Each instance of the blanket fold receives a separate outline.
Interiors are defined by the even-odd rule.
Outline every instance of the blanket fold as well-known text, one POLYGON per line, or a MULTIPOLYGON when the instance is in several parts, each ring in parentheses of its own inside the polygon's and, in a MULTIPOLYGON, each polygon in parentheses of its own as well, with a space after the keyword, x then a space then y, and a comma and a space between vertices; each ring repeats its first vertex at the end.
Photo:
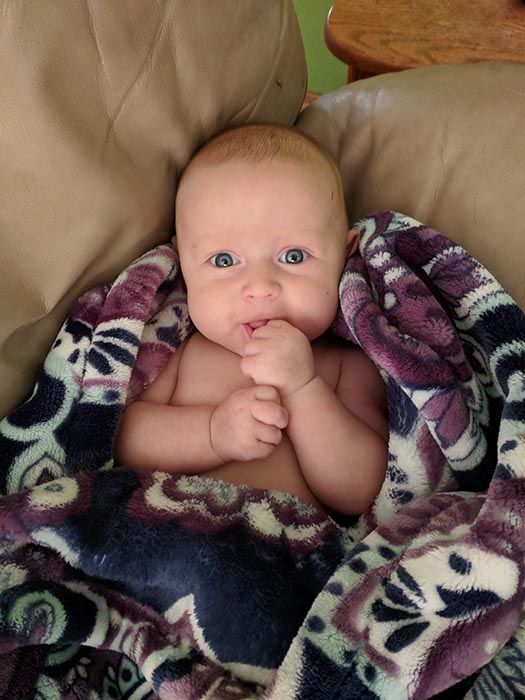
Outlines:
POLYGON ((29 399, 0 424, 0 698, 70 700, 84 698, 235 700, 260 697, 268 700, 425 699, 450 692, 467 700, 511 699, 525 694, 525 629, 523 624, 525 523, 525 316, 486 269, 448 238, 399 213, 383 212, 355 222, 361 236, 360 253, 348 259, 340 286, 340 308, 333 331, 349 342, 359 344, 377 365, 387 385, 390 433, 387 478, 374 504, 361 518, 339 522, 288 494, 234 486, 209 477, 136 473, 112 462, 113 443, 123 407, 152 381, 191 329, 176 253, 170 245, 159 246, 130 265, 111 286, 91 290, 78 301, 59 334, 29 399))

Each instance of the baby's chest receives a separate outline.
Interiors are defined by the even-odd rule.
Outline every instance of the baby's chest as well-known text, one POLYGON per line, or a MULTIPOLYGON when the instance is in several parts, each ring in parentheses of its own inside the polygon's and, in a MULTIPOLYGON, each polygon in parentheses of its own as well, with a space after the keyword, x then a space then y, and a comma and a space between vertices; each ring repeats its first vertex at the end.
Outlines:
MULTIPOLYGON (((211 405, 218 405, 234 392, 254 385, 253 381, 242 373, 240 356, 195 334, 190 338, 181 356, 176 387, 171 402, 178 405, 206 404, 211 405)), ((312 348, 316 373, 321 376, 332 389, 336 387, 339 374, 340 361, 337 352, 325 344, 315 344, 312 348)))
POLYGON ((200 404, 217 405, 221 403, 233 392, 246 387, 253 386, 253 382, 242 374, 240 367, 241 357, 219 346, 206 342, 201 342, 197 339, 192 337, 185 348, 180 361, 176 388, 172 398, 172 404, 183 405, 200 404))

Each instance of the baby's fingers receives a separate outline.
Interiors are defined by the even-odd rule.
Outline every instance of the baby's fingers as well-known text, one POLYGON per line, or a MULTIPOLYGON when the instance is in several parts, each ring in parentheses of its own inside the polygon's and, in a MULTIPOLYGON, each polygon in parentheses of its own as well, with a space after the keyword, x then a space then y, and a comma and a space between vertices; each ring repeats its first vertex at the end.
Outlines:
POLYGON ((252 407, 252 414, 254 418, 265 425, 274 426, 282 430, 288 425, 288 411, 282 406, 272 401, 262 400, 256 400, 252 407))
POLYGON ((278 428, 273 425, 269 425, 259 422, 256 429, 256 437, 259 443, 277 446, 282 440, 282 431, 278 428))
POLYGON ((254 395, 257 400, 273 402, 279 404, 280 404, 280 398, 278 390, 274 387, 267 385, 258 385, 254 387, 254 395))

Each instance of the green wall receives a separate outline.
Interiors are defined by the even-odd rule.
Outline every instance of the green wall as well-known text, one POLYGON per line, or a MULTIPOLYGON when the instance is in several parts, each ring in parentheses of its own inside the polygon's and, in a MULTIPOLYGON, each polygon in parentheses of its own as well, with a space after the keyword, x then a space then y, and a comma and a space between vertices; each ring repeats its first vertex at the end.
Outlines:
POLYGON ((334 57, 326 47, 324 39, 324 24, 333 0, 293 0, 303 39, 308 67, 308 88, 309 92, 322 93, 332 91, 345 84, 347 71, 346 65, 334 57))

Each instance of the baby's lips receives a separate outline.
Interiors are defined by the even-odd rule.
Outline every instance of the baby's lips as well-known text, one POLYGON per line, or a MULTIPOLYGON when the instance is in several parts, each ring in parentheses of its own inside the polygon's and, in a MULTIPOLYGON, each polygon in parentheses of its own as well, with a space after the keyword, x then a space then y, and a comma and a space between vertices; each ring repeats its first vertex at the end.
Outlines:
POLYGON ((254 330, 267 324, 268 323, 268 319, 263 319, 265 320, 259 320, 251 322, 248 325, 254 330))
POLYGON ((248 337, 250 339, 254 331, 258 328, 262 327, 268 323, 268 319, 260 319, 262 320, 251 321, 253 322, 244 323, 243 326, 248 337))
POLYGON ((270 319, 266 318, 262 318, 255 321, 248 321, 248 323, 243 323, 242 325, 249 341, 252 336, 254 331, 255 331, 259 328, 261 328, 267 324, 270 319))

